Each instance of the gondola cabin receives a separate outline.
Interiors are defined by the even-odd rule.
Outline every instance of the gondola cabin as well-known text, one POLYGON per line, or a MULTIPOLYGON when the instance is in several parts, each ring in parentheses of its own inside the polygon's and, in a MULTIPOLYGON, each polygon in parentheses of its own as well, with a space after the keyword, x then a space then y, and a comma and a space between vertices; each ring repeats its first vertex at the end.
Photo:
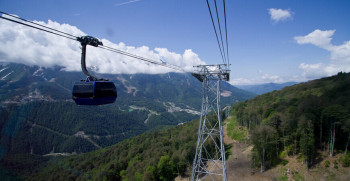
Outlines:
POLYGON ((79 81, 81 82, 76 82, 73 87, 72 97, 76 104, 81 105, 100 105, 114 103, 117 97, 117 91, 115 86, 113 82, 105 81, 79 81))

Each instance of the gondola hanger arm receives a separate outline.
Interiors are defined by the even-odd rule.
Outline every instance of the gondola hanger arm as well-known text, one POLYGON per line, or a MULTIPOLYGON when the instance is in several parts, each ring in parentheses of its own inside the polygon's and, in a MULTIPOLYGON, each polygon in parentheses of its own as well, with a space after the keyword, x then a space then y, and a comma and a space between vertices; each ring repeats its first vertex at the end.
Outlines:
POLYGON ((82 46, 81 63, 81 67, 84 74, 88 76, 87 80, 89 81, 106 80, 104 79, 99 79, 94 76, 88 72, 88 71, 86 67, 86 46, 89 45, 96 47, 101 46, 103 46, 103 43, 96 38, 95 38, 91 36, 81 36, 83 37, 78 37, 77 40, 78 41, 80 42, 82 46))

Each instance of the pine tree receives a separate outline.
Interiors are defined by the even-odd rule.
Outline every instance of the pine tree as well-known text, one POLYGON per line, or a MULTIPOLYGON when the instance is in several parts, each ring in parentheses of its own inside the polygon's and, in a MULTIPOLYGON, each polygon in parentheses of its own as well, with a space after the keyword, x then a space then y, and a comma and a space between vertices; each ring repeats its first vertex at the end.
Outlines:
POLYGON ((314 142, 315 142, 314 137, 314 133, 313 124, 311 120, 307 120, 306 118, 302 118, 299 122, 300 140, 299 145, 300 143, 300 150, 306 163, 306 168, 309 169, 312 164, 312 161, 315 153, 315 149, 314 142))
POLYGON ((272 127, 264 125, 258 125, 253 131, 252 129, 251 139, 256 151, 257 151, 257 155, 258 155, 256 159, 260 162, 261 169, 261 173, 265 171, 266 164, 265 166, 266 161, 272 161, 271 158, 273 157, 267 157, 267 155, 271 155, 275 150, 275 143, 277 140, 276 134, 276 130, 272 127))

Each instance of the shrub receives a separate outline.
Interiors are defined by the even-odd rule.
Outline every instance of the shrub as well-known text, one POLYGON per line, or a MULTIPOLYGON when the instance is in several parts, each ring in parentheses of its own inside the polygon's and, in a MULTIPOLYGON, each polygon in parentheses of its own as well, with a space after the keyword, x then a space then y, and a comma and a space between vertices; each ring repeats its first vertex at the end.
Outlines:
POLYGON ((287 155, 287 151, 285 150, 281 152, 280 151, 279 157, 281 158, 285 158, 287 155))
POLYGON ((288 161, 283 159, 281 162, 282 165, 284 166, 288 164, 288 161))
POLYGON ((347 155, 341 156, 339 160, 343 167, 349 167, 350 165, 350 153, 345 154, 347 155))
POLYGON ((169 156, 167 155, 163 156, 162 155, 157 165, 158 175, 159 173, 159 179, 162 180, 171 180, 175 178, 176 177, 175 168, 176 168, 175 164, 171 161, 169 156))
POLYGON ((288 176, 286 175, 284 175, 280 177, 280 180, 283 181, 288 181, 288 176))
POLYGON ((329 160, 325 160, 324 163, 325 167, 327 167, 328 168, 330 164, 329 160))
POLYGON ((301 172, 298 172, 295 176, 295 178, 294 176, 295 181, 304 181, 305 179, 301 172))

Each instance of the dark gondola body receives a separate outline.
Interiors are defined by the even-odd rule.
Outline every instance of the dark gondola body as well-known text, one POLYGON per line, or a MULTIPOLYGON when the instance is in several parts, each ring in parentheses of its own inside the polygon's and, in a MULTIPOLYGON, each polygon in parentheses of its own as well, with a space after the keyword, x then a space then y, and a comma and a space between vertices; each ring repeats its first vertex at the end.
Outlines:
POLYGON ((72 99, 74 100, 77 105, 100 105, 114 103, 117 97, 117 91, 115 86, 113 82, 111 82, 106 79, 99 79, 94 76, 90 74, 86 68, 86 46, 89 45, 96 47, 104 44, 96 38, 89 36, 83 36, 76 39, 81 43, 82 47, 81 66, 83 72, 88 78, 84 81, 76 82, 73 87, 72 95, 72 99))
POLYGON ((117 97, 117 91, 115 86, 113 82, 105 81, 79 81, 81 82, 76 82, 73 87, 73 95, 72 97, 76 104, 81 105, 100 105, 114 103, 117 97))

